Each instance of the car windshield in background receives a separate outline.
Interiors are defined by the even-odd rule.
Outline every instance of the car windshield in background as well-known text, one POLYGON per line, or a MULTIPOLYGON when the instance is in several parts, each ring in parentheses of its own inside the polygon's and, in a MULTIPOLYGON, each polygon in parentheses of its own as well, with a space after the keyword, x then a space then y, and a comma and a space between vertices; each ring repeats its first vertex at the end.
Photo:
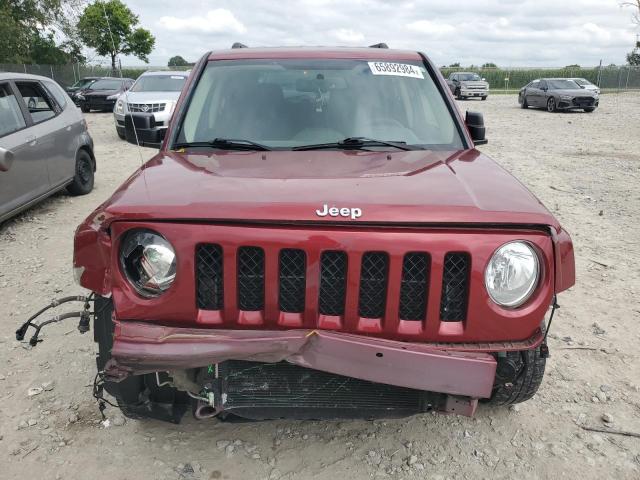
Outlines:
POLYGON ((569 89, 580 89, 579 85, 575 82, 571 80, 547 80, 548 88, 558 90, 569 89))
POLYGON ((119 80, 97 80, 89 86, 89 90, 117 90, 121 88, 122 82, 119 80))
MULTIPOLYGON (((216 139, 240 139, 257 143, 272 149, 287 149, 318 145, 318 149, 356 137, 402 143, 424 149, 461 149, 463 143, 451 113, 435 83, 421 62, 398 63, 337 59, 287 60, 242 60, 210 62, 203 73, 191 99, 177 140, 177 144, 206 144, 216 139)), ((367 141, 366 149, 388 149, 392 147, 367 141)))
POLYGON ((480 81, 482 80, 480 76, 477 74, 463 74, 458 76, 461 81, 480 81))
POLYGON ((78 81, 71 86, 71 88, 78 89, 86 88, 94 82, 97 81, 94 79, 83 79, 78 81))
POLYGON ((181 91, 187 77, 179 75, 149 75, 145 76, 141 76, 134 84, 130 91, 135 92, 147 92, 151 91, 156 92, 177 92, 181 91))
POLYGON ((574 82, 581 86, 584 86, 591 85, 591 82, 588 81, 583 79, 575 79, 574 82))

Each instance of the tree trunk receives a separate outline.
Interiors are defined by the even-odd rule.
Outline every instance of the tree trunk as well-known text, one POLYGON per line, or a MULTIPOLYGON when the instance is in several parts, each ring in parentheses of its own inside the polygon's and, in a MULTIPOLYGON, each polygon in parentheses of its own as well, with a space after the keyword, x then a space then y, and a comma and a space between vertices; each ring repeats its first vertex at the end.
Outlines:
POLYGON ((111 55, 111 56, 112 76, 116 77, 117 76, 116 61, 116 57, 117 55, 114 51, 111 55))

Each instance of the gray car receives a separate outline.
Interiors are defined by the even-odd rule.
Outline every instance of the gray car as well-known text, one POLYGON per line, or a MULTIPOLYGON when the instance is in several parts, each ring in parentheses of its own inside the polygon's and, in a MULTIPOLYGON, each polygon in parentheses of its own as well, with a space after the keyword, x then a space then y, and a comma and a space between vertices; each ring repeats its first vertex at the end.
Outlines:
POLYGON ((93 141, 87 130, 87 125, 81 113, 61 87, 51 79, 34 75, 10 73, 0 73, 0 222, 58 191, 65 188, 71 195, 82 195, 90 192, 93 188, 96 165, 93 149, 93 141))
POLYGON ((545 108, 548 112, 554 112, 560 110, 582 109, 586 112, 592 112, 598 107, 599 101, 599 97, 597 93, 582 88, 572 80, 564 78, 546 78, 535 80, 523 87, 519 92, 518 101, 522 108, 535 107, 545 108))

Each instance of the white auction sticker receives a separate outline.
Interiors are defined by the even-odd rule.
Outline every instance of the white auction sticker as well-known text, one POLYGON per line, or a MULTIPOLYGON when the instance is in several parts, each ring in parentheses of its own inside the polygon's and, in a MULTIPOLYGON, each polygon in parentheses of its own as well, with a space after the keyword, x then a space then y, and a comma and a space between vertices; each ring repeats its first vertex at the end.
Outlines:
POLYGON ((371 72, 375 75, 383 75, 402 76, 423 79, 424 77, 421 69, 415 65, 407 64, 384 62, 368 62, 371 72))

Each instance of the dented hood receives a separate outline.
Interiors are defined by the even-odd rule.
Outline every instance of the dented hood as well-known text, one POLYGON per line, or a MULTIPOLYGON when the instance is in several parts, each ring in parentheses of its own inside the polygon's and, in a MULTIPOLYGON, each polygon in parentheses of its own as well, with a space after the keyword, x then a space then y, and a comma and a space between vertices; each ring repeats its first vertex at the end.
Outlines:
POLYGON ((402 224, 451 223, 537 224, 559 226, 554 218, 531 192, 488 157, 475 150, 458 151, 411 151, 389 152, 351 151, 282 151, 252 152, 207 151, 191 153, 161 152, 130 177, 99 210, 102 223, 123 219, 228 221, 394 223, 402 224), (319 216, 316 210, 322 210, 329 208, 362 210, 361 216, 354 220, 351 215, 319 216))

